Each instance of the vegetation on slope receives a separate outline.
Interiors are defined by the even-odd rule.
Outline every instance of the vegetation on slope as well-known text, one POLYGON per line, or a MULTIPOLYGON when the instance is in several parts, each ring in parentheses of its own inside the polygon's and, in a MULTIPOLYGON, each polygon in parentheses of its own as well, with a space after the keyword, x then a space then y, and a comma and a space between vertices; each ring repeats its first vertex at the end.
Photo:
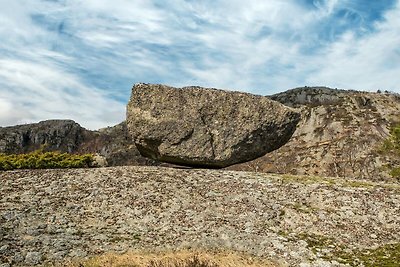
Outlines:
POLYGON ((0 154, 0 170, 27 169, 39 169, 62 168, 80 168, 89 167, 93 166, 94 158, 92 154, 88 154, 80 155, 64 153, 56 152, 43 152, 43 150, 38 150, 33 152, 25 154, 12 154, 10 155, 0 154))
POLYGON ((383 153, 389 154, 392 156, 394 164, 390 166, 388 166, 390 171, 390 175, 400 181, 400 168, 399 164, 395 164, 398 163, 398 159, 400 158, 400 123, 396 126, 392 127, 391 131, 390 132, 390 136, 385 140, 381 150, 382 150, 383 153))
POLYGON ((392 127, 389 138, 384 142, 383 149, 387 151, 392 151, 398 154, 400 154, 400 125, 399 125, 392 127))
MULTIPOLYGON (((339 244, 335 239, 321 235, 318 235, 310 233, 302 233, 290 238, 297 240, 302 240, 306 241, 308 247, 315 253, 319 253, 323 259, 330 261, 334 261, 351 266, 356 266, 373 267, 378 266, 393 267, 397 267, 400 260, 400 243, 392 243, 373 248, 357 249, 353 250, 346 246, 339 244)), ((288 237, 288 233, 280 233, 285 236, 288 237)))

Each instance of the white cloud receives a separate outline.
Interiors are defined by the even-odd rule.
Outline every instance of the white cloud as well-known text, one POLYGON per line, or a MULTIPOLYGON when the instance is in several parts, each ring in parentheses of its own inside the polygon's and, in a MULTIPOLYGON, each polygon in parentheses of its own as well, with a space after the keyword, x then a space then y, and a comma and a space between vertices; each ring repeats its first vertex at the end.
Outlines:
POLYGON ((2 67, 0 70, 0 86, 8 85, 15 89, 9 90, 4 90, 0 91, 0 96, 2 107, 2 116, 0 116, 0 125, 4 125, 30 122, 48 119, 74 119, 90 129, 94 129, 117 123, 124 119, 124 105, 118 102, 113 100, 108 96, 94 88, 90 88, 84 85, 72 75, 65 72, 60 72, 57 67, 31 62, 8 59, 1 59, 0 64, 2 67))
POLYGON ((16 123, 16 122, 21 123, 25 122, 20 119, 22 118, 26 118, 28 122, 30 118, 31 119, 28 114, 26 114, 18 108, 13 105, 8 99, 2 98, 0 96, 0 125, 12 125, 16 123))
MULTIPOLYGON (((331 15, 340 4, 340 1, 338 0, 323 0, 319 1, 317 0, 313 2, 315 3, 315 4, 319 9, 323 11, 320 15, 327 16, 331 15)), ((344 2, 346 1, 341 1, 344 2)))
POLYGON ((333 87, 373 90, 379 89, 399 91, 400 77, 399 55, 400 39, 400 4, 385 14, 383 22, 368 22, 363 16, 361 25, 344 28, 346 18, 335 18, 337 10, 347 10, 349 14, 356 13, 355 1, 316 0, 313 7, 294 0, 249 1, 195 1, 171 0, 164 3, 146 0, 79 0, 47 1, 0 0, 0 125, 5 125, 51 118, 66 118, 73 119, 89 128, 97 128, 117 123, 123 119, 131 85, 137 82, 159 82, 177 86, 195 85, 249 91, 261 94, 269 94, 304 85, 327 85, 333 87), (369 32, 364 27, 366 22, 374 32, 369 32))
POLYGON ((310 59, 316 69, 313 73, 306 81, 310 84, 322 84, 335 87, 360 89, 369 90, 386 89, 400 92, 400 20, 398 16, 400 13, 400 4, 395 9, 387 13, 384 21, 376 25, 376 30, 375 34, 358 37, 351 32, 347 32, 337 41, 326 48, 321 58, 314 58, 310 59))

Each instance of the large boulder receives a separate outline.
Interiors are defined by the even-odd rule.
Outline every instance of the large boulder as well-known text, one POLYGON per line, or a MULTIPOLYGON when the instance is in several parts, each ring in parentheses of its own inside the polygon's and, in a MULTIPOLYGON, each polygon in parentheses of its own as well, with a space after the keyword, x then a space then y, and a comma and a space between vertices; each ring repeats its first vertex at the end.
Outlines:
POLYGON ((265 97, 245 93, 195 87, 175 88, 163 85, 143 84, 137 84, 133 87, 131 97, 127 109, 127 123, 128 131, 141 154, 156 160, 180 165, 218 168, 252 160, 278 148, 285 144, 292 135, 300 118, 299 114, 291 109, 265 97))

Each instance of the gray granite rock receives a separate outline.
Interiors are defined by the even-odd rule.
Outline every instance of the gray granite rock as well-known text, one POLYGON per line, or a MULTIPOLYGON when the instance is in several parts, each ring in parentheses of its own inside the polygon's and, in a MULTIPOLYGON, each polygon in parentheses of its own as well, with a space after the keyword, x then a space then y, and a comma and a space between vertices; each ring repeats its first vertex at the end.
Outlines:
POLYGON ((290 108, 286 107, 281 104, 266 97, 244 93, 197 87, 176 88, 163 85, 145 84, 136 84, 132 90, 131 98, 127 108, 127 124, 128 130, 141 154, 156 160, 182 165, 212 167, 224 167, 234 164, 252 160, 278 148, 286 143, 293 133, 300 118, 299 114, 290 108))
POLYGON ((25 257, 25 262, 26 264, 31 266, 35 266, 41 263, 43 258, 42 259, 42 254, 39 252, 28 252, 25 257))
POLYGON ((41 170, 0 172, 0 229, 5 233, 0 240, 0 263, 22 266, 55 262, 60 263, 71 258, 77 259, 89 257, 106 252, 121 252, 140 249, 224 249, 248 253, 255 256, 282 262, 281 266, 347 266, 336 262, 335 250, 342 249, 349 253, 367 248, 380 247, 400 241, 400 185, 394 184, 300 176, 294 176, 198 169, 178 169, 155 167, 114 167, 110 168, 59 170, 41 170), (38 194, 48 199, 47 205, 42 205, 38 194))

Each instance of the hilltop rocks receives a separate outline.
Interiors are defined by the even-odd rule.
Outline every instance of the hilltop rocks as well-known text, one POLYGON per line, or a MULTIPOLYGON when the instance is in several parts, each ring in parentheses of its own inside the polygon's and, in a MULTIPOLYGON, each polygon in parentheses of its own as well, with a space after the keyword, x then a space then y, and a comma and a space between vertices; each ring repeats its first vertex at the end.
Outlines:
POLYGON ((84 137, 85 131, 79 124, 71 120, 48 120, 37 123, 0 128, 0 153, 21 153, 34 150, 43 147, 49 150, 58 150, 68 152, 70 153, 76 150, 78 146, 82 143, 84 137))
POLYGON ((163 85, 136 84, 132 90, 132 95, 127 108, 127 124, 128 130, 141 154, 156 160, 183 165, 209 167, 223 167, 242 162, 252 160, 280 147, 288 141, 293 133, 299 120, 299 114, 277 102, 271 100, 265 97, 243 93, 193 87, 175 88, 163 85))
POLYGON ((295 132, 289 142, 284 146, 248 164, 232 166, 231 169, 240 170, 256 170, 260 172, 301 174, 334 177, 341 177, 357 179, 366 179, 374 181, 389 181, 396 182, 395 178, 390 175, 390 169, 400 165, 400 158, 393 154, 381 150, 385 141, 389 137, 394 118, 400 118, 400 97, 395 93, 376 93, 348 90, 340 90, 323 87, 300 87, 273 95, 270 98, 290 107, 295 107, 302 115, 295 132))
POLYGON ((41 148, 47 151, 56 151, 81 154, 86 153, 98 154, 96 161, 99 166, 140 165, 157 165, 158 163, 142 156, 132 142, 127 130, 125 121, 115 126, 94 131, 88 130, 82 127, 77 123, 71 120, 48 120, 36 123, 6 127, 0 127, 0 153, 10 154, 30 152, 41 148))

